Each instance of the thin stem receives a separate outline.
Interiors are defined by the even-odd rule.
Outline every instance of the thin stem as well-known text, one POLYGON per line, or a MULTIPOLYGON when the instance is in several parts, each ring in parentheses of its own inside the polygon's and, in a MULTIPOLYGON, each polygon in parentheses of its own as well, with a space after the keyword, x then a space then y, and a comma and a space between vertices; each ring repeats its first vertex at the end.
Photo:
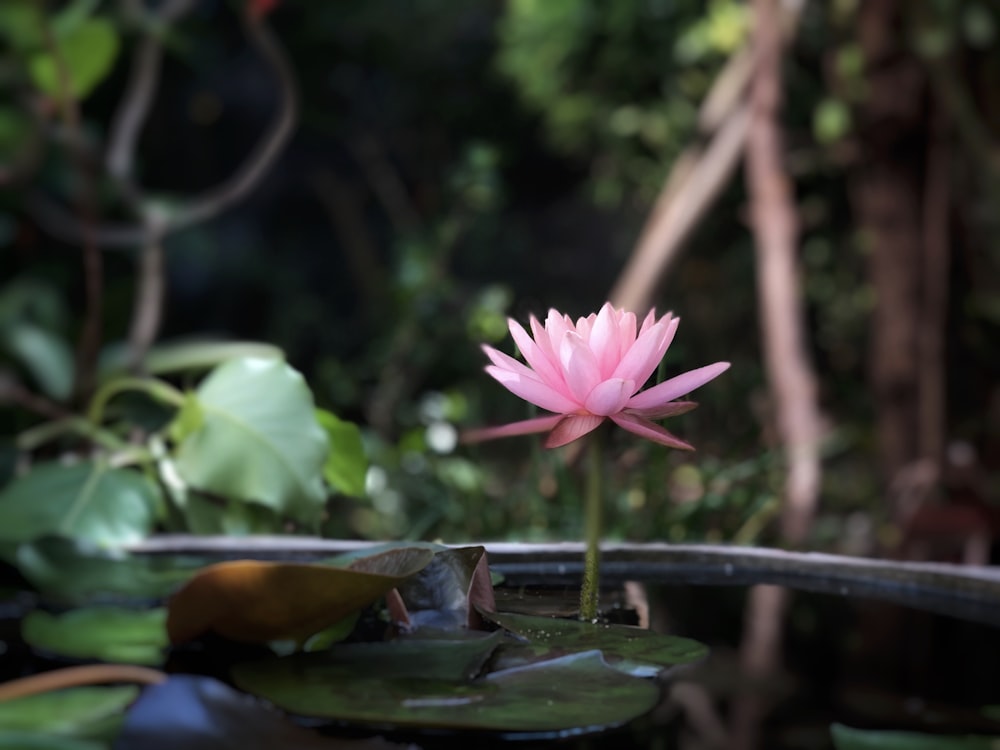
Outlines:
POLYGON ((78 416, 72 416, 63 419, 42 423, 19 434, 15 442, 20 451, 34 451, 42 445, 66 435, 76 435, 84 438, 112 452, 127 450, 130 446, 115 435, 78 416))
POLYGON ((159 230, 152 228, 147 239, 140 251, 136 294, 133 305, 133 313, 130 327, 127 360, 129 370, 135 373, 142 373, 145 369, 146 356, 156 338, 162 318, 166 281, 164 250, 159 230))
POLYGON ((106 405, 114 396, 126 391, 136 391, 144 393, 159 401, 178 407, 184 406, 184 394, 164 381, 152 379, 132 377, 126 377, 110 381, 99 389, 92 399, 87 415, 89 422, 96 425, 102 422, 106 405))
MULTIPOLYGON (((163 218, 161 229, 164 237, 174 232, 208 220, 227 209, 255 188, 275 162, 293 133, 298 115, 298 94, 292 67, 283 48, 261 19, 254 19, 245 13, 244 24, 249 42, 271 70, 277 82, 279 101, 275 117, 247 158, 225 181, 203 193, 178 204, 163 218)), ((132 247, 146 242, 149 230, 145 223, 105 224, 99 227, 93 222, 78 220, 59 205, 41 195, 35 195, 29 201, 30 208, 40 222, 51 235, 70 241, 90 237, 103 248, 132 247)), ((168 23, 177 19, 186 6, 175 2, 159 15, 160 21, 168 23)), ((116 130, 116 142, 129 138, 128 131, 116 130)), ((141 194, 141 186, 133 185, 128 191, 141 194)), ((147 213, 158 209, 146 206, 147 213)), ((120 161, 116 168, 122 168, 120 161)))
POLYGON ((603 479, 602 470, 602 429, 598 429, 590 435, 588 442, 588 461, 585 491, 585 522, 586 548, 583 579, 581 590, 579 619, 583 621, 593 621, 597 619, 600 587, 599 578, 600 552, 600 543, 602 528, 603 479))
POLYGON ((168 678, 163 672, 140 666, 111 664, 91 664, 64 668, 8 681, 0 685, 0 702, 72 687, 118 682, 135 683, 146 685, 160 684, 168 678))

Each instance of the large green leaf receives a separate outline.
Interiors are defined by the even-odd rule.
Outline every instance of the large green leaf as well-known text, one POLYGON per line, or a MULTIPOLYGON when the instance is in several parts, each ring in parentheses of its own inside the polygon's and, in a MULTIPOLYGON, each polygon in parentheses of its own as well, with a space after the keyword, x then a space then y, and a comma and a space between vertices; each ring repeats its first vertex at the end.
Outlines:
POLYGON ((437 641, 412 641, 334 646, 328 653, 299 655, 239 665, 233 673, 237 685, 293 713, 380 726, 423 727, 562 734, 597 731, 621 725, 649 711, 660 699, 655 682, 634 678, 607 666, 598 651, 586 652, 523 667, 491 673, 486 677, 468 680, 469 664, 482 663, 496 643, 497 634, 477 640, 437 641))
POLYGON ((159 517, 162 503, 159 488, 142 475, 132 470, 112 468, 101 462, 86 461, 68 466, 53 462, 36 465, 30 472, 14 480, 0 494, 0 542, 30 542, 45 536, 57 536, 86 540, 101 546, 114 547, 136 542, 150 533, 159 517))
POLYGON ((165 625, 167 611, 162 608, 138 610, 107 606, 79 608, 57 616, 42 610, 32 611, 23 618, 21 624, 22 637, 32 647, 63 656, 79 659, 95 659, 107 662, 158 665, 163 663, 168 642, 165 625))
POLYGON ((333 414, 324 410, 317 410, 317 419, 325 431, 330 443, 330 450, 323 468, 324 478, 333 489, 350 496, 361 497, 365 494, 365 479, 368 466, 360 431, 355 424, 341 420, 333 414))
POLYGON ((63 67, 69 80, 69 92, 76 98, 85 98, 106 76, 111 70, 119 51, 120 43, 114 24, 107 20, 99 18, 92 18, 74 25, 69 31, 55 39, 59 52, 59 58, 47 50, 38 53, 30 60, 30 72, 35 85, 48 95, 58 98, 63 90, 63 67))
POLYGON ((139 688, 135 686, 115 687, 82 687, 72 688, 7 700, 0 703, 0 732, 21 732, 72 736, 82 738, 111 738, 120 724, 123 711, 138 696, 139 688))
POLYGON ((201 421, 183 436, 176 450, 176 466, 181 477, 193 487, 227 497, 259 502, 283 514, 310 523, 318 520, 325 498, 322 475, 329 448, 326 433, 316 420, 312 395, 300 374, 281 360, 246 358, 228 362, 215 369, 201 384, 195 393, 200 411, 201 421))

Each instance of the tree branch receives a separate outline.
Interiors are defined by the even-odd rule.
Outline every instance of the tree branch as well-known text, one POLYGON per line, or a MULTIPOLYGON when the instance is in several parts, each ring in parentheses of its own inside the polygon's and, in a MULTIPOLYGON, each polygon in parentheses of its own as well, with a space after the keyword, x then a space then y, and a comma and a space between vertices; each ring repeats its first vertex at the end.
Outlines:
MULTIPOLYGON (((289 140, 297 120, 298 102, 297 89, 290 64, 280 44, 261 20, 252 20, 245 16, 243 21, 250 44, 267 63, 275 76, 278 87, 280 102, 277 114, 246 159, 227 180, 180 205, 163 216, 163 208, 156 205, 144 204, 142 210, 145 216, 159 222, 164 237, 174 232, 207 220, 227 209, 255 188, 289 140)), ((41 195, 34 195, 28 202, 29 208, 38 221, 54 236, 72 242, 79 241, 84 234, 85 227, 60 205, 41 195)), ((95 237, 103 247, 134 247, 145 242, 148 229, 145 225, 105 225, 95 229, 95 237)))
POLYGON ((745 99, 751 59, 749 53, 740 52, 733 57, 716 79, 702 106, 699 118, 700 127, 711 139, 707 146, 695 145, 686 149, 674 163, 632 253, 609 294, 609 298, 615 305, 636 311, 647 309, 656 286, 678 254, 683 244, 731 177, 738 163, 746 137, 749 111, 745 99))
POLYGON ((153 227, 149 232, 148 242, 140 249, 138 275, 128 340, 127 363, 128 369, 135 373, 142 371, 145 357, 156 338, 161 323, 166 284, 163 243, 159 232, 153 227))
POLYGON ((944 116, 939 113, 934 119, 929 139, 923 201, 922 303, 919 308, 918 367, 917 387, 918 395, 918 449, 922 458, 932 462, 936 470, 936 479, 941 479, 946 429, 946 379, 945 346, 948 299, 948 274, 950 259, 949 229, 951 148, 947 138, 944 116))
MULTIPOLYGON (((808 356, 797 253, 798 221, 791 182, 785 168, 780 117, 782 97, 782 11, 779 0, 754 0, 753 46, 756 65, 751 85, 751 112, 746 155, 746 176, 757 261, 756 270, 762 344, 770 394, 777 414, 777 426, 787 464, 781 519, 783 541, 797 547, 805 542, 813 521, 820 490, 821 468, 819 452, 820 420, 816 398, 816 379, 808 356)), ((781 661, 782 628, 789 599, 788 590, 772 586, 754 586, 746 604, 740 655, 741 667, 750 679, 765 678, 777 672, 781 661)), ((733 706, 732 731, 735 749, 756 748, 760 725, 767 708, 767 699, 758 694, 742 695, 733 706)))
POLYGON ((132 187, 135 191, 131 196, 138 199, 138 190, 133 182, 134 161, 138 140, 148 115, 158 84, 162 58, 161 36, 164 26, 173 24, 189 10, 193 0, 170 0, 155 14, 149 14, 142 9, 140 0, 129 0, 126 4, 129 16, 134 17, 142 30, 142 37, 134 53, 128 83, 112 120, 105 163, 108 174, 124 187, 132 187))

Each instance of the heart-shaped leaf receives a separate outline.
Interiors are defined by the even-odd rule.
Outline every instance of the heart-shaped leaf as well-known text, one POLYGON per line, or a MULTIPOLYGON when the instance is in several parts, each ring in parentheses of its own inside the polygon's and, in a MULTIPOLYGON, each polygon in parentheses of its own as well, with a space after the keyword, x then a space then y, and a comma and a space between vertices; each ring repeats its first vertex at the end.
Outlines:
POLYGON ((483 611, 484 618, 529 641, 526 648, 510 648, 504 658, 504 664, 530 663, 568 653, 595 650, 600 650, 610 665, 624 672, 639 677, 650 677, 669 667, 693 662, 706 657, 708 650, 705 645, 687 638, 659 634, 639 628, 620 625, 596 624, 577 620, 504 613, 492 613, 483 611))
POLYGON ((298 564, 244 560, 220 563, 203 569, 171 598, 166 629, 172 643, 183 643, 211 631, 236 641, 255 642, 288 639, 301 643, 307 638, 371 603, 404 580, 420 571, 433 557, 433 551, 421 548, 402 548, 355 560, 348 569, 319 564, 298 564))
POLYGON ((168 643, 165 627, 166 609, 131 610, 119 607, 91 607, 72 610, 58 616, 41 610, 32 611, 23 618, 21 624, 22 637, 30 646, 55 654, 80 659, 94 659, 111 662, 151 665, 160 665, 163 661, 168 643))
POLYGON ((312 396, 302 376, 281 360, 244 358, 229 361, 215 369, 200 385, 194 395, 198 403, 181 412, 186 426, 176 452, 176 469, 186 483, 196 488, 225 497, 258 502, 280 513, 308 523, 317 522, 326 496, 322 476, 329 449, 326 433, 317 421, 312 396), (192 421, 191 413, 198 413, 198 419, 192 421))
POLYGON ((293 713, 375 726, 422 727, 561 734, 591 732, 618 726, 649 711, 659 700, 659 691, 654 682, 633 678, 607 666, 598 652, 581 653, 533 665, 492 673, 483 679, 459 679, 458 670, 444 671, 439 665, 452 659, 459 649, 487 649, 496 642, 484 637, 476 641, 406 641, 367 645, 369 650, 354 649, 353 658, 343 658, 337 654, 347 646, 336 646, 328 653, 300 655, 239 665, 233 672, 237 685, 293 713))
POLYGON ((110 71, 118 54, 120 43, 115 27, 110 21, 99 18, 92 18, 75 25, 71 30, 55 39, 59 49, 59 60, 49 51, 39 52, 30 60, 30 73, 36 86, 51 97, 58 98, 62 95, 64 85, 62 81, 63 67, 68 78, 68 90, 74 98, 83 99, 101 82, 110 71))
POLYGON ((36 465, 31 471, 10 483, 0 494, 0 541, 15 542, 30 542, 45 536, 58 536, 89 541, 100 546, 115 547, 139 541, 151 532, 160 514, 162 499, 159 488, 138 472, 110 467, 101 462, 86 461, 68 466, 53 462, 36 465))

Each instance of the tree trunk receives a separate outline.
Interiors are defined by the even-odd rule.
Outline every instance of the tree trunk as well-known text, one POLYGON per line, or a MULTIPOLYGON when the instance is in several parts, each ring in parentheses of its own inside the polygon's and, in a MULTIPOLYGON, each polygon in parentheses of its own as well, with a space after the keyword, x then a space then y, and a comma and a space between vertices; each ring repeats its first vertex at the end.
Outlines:
MULTIPOLYGON (((791 182, 785 169, 780 118, 781 103, 782 15, 778 0, 754 0, 754 50, 756 61, 751 94, 751 110, 746 159, 746 175, 755 245, 761 336, 770 395, 775 409, 778 434, 784 450, 786 473, 781 518, 781 531, 786 543, 798 547, 805 542, 816 511, 821 475, 819 444, 821 421, 817 405, 816 380, 808 352, 797 251, 798 219, 791 182)), ((781 660, 782 627, 788 602, 788 591, 774 586, 756 586, 747 600, 740 662, 746 677, 752 681, 764 681, 778 673, 781 660)), ((749 750, 758 746, 759 725, 767 709, 767 699, 759 693, 741 695, 733 707, 732 738, 734 748, 749 750)))
MULTIPOLYGON (((902 3, 897 0, 868 0, 859 7, 858 36, 868 67, 868 93, 859 114, 862 157, 851 186, 854 208, 868 258, 868 273, 875 295, 869 346, 870 377, 875 412, 876 434, 883 480, 888 484, 902 480, 902 472, 920 457, 921 421, 919 411, 920 375, 920 327, 925 321, 921 306, 922 235, 921 192, 925 146, 924 107, 925 81, 917 61, 903 50, 902 3)), ((893 509, 898 518, 905 510, 897 506, 893 509)))

